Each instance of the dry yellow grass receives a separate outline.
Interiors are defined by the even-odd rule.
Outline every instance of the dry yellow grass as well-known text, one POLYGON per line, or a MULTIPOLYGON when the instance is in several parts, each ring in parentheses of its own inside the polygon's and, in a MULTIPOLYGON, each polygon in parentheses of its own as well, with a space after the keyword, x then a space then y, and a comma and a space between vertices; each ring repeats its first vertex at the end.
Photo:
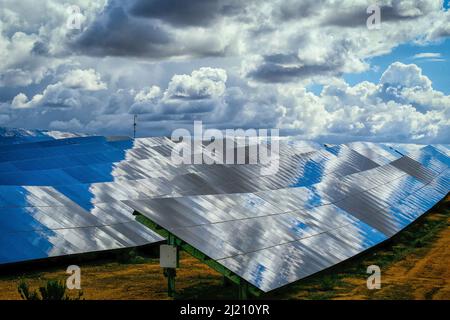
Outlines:
MULTIPOLYGON (((167 299, 167 282, 162 273, 158 260, 154 259, 142 264, 124 264, 113 262, 103 262, 80 264, 83 298, 88 299, 167 299)), ((217 287, 221 286, 221 276, 194 258, 182 253, 181 262, 182 268, 177 270, 177 290, 181 292, 196 285, 217 287)), ((6 300, 11 299, 21 299, 16 287, 21 279, 25 280, 32 289, 38 288, 48 280, 57 279, 66 280, 65 267, 61 267, 23 275, 15 275, 0 278, 0 299, 6 300)))
MULTIPOLYGON (((354 289, 340 294, 337 298, 344 299, 365 299, 370 298, 375 299, 396 298, 407 297, 413 299, 450 299, 450 229, 448 227, 441 232, 436 240, 423 256, 412 253, 400 261, 393 264, 382 273, 382 288, 379 290, 368 290, 363 279, 347 278, 343 280, 353 285, 354 289)), ((450 218, 446 219, 450 224, 450 218)))
MULTIPOLYGON (((318 280, 305 285, 301 281, 265 296, 269 298, 292 299, 326 299, 330 298, 337 299, 450 299, 450 252, 449 248, 450 236, 449 197, 445 207, 428 215, 423 223, 437 219, 448 222, 446 227, 437 234, 431 245, 417 248, 398 261, 393 262, 382 269, 382 290, 367 290, 365 276, 359 271, 358 275, 346 274, 333 289, 323 289, 323 276, 318 275, 318 280)), ((82 271, 82 288, 85 299, 167 299, 167 283, 162 273, 157 259, 146 259, 145 263, 137 264, 128 264, 105 260, 82 263, 78 263, 82 271)), ((237 290, 233 286, 223 287, 222 276, 194 258, 182 252, 180 264, 181 268, 177 270, 176 286, 178 298, 236 298, 237 290)), ((65 266, 55 266, 29 272, 24 275, 18 274, 0 275, 0 299, 21 299, 16 289, 21 277, 34 289, 44 284, 47 280, 66 279, 65 266)), ((363 263, 370 264, 373 257, 363 263)), ((382 256, 384 249, 379 249, 382 256)), ((332 270, 329 272, 339 272, 339 270, 332 270)))

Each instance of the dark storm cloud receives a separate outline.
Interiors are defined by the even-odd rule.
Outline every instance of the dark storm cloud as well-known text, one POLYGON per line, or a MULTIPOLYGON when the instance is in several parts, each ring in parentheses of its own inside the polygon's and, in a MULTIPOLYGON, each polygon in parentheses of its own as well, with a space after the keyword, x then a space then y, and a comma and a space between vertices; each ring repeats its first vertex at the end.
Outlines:
POLYGON ((197 26, 209 24, 217 17, 235 13, 235 6, 230 4, 223 4, 218 1, 173 1, 139 1, 125 2, 110 0, 105 8, 81 34, 70 37, 69 46, 75 53, 92 56, 124 56, 154 59, 164 59, 181 56, 198 57, 218 57, 226 55, 230 49, 228 45, 222 45, 212 32, 202 39, 193 34, 183 33, 186 26, 197 26), (189 36, 193 36, 193 41, 190 40, 189 36))
POLYGON ((435 29, 430 35, 429 38, 432 39, 436 39, 448 37, 450 36, 450 18, 447 24, 443 24, 435 29))
POLYGON ((32 50, 30 51, 34 54, 41 55, 47 55, 49 52, 48 44, 42 41, 36 41, 33 46, 32 50))
MULTIPOLYGON (((367 6, 357 6, 352 8, 338 8, 325 20, 324 24, 327 25, 343 27, 356 27, 361 26, 366 27, 367 18, 373 14, 371 13, 367 13, 367 6)), ((404 12, 397 8, 392 6, 380 6, 380 13, 381 23, 386 22, 392 22, 399 21, 412 20, 424 15, 426 11, 426 9, 417 8, 419 11, 415 14, 404 12)))
POLYGON ((322 0, 306 0, 302 1, 294 0, 285 0, 280 3, 280 5, 274 9, 274 15, 278 20, 283 21, 289 20, 298 19, 309 17, 320 13, 320 9, 326 5, 326 1, 322 0))
POLYGON ((152 58, 157 58, 171 55, 171 43, 174 41, 169 33, 152 20, 134 19, 129 16, 123 7, 117 4, 114 1, 109 3, 105 9, 95 21, 89 26, 87 30, 77 37, 72 44, 72 48, 79 53, 95 56, 102 56, 106 55, 115 56, 146 56, 152 58))
POLYGON ((281 65, 269 63, 267 63, 260 66, 255 70, 249 73, 248 76, 258 81, 272 83, 277 82, 281 83, 293 81, 294 79, 303 78, 320 74, 322 75, 325 73, 331 73, 332 69, 326 66, 320 65, 295 66, 289 67, 281 65))
POLYGON ((134 4, 131 6, 130 13, 135 16, 159 19, 175 26, 207 26, 211 24, 222 16, 232 15, 238 13, 240 9, 245 4, 239 5, 239 1, 229 0, 170 0, 136 0, 134 4))
POLYGON ((294 54, 274 54, 274 55, 263 56, 263 63, 257 66, 257 68, 249 72, 246 76, 258 81, 272 83, 277 82, 281 83, 288 82, 301 78, 304 78, 316 75, 321 75, 331 73, 336 70, 335 66, 323 64, 305 64, 294 54))

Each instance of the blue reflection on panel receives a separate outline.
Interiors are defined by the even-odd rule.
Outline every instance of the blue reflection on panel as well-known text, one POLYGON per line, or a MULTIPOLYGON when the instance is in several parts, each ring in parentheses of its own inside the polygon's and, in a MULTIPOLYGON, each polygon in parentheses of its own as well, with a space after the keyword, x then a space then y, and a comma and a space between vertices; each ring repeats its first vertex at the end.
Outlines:
POLYGON ((321 181, 321 180, 324 175, 326 164, 327 162, 336 157, 326 152, 318 152, 305 161, 306 162, 302 161, 299 167, 299 174, 297 180, 291 187, 298 187, 311 185, 321 181))
POLYGON ((28 191, 21 187, 6 187, 0 186, 0 199, 1 205, 6 207, 0 209, 0 263, 4 263, 42 258, 47 257, 46 253, 53 245, 46 239, 40 237, 37 230, 45 230, 48 232, 53 232, 34 218, 29 212, 33 208, 27 208, 28 202, 28 197, 31 196, 28 191), (26 232, 17 232, 19 231, 28 231, 26 232))
POLYGON ((96 196, 90 192, 90 185, 79 182, 104 181, 113 181, 112 171, 113 163, 94 168, 79 165, 90 161, 102 162, 111 160, 118 161, 125 159, 126 152, 132 145, 132 140, 108 142, 104 137, 92 137, 49 141, 42 142, 0 146, 0 163, 2 171, 0 175, 0 206, 4 209, 0 209, 0 263, 4 263, 48 257, 55 245, 50 239, 58 237, 55 232, 34 218, 37 213, 47 224, 51 222, 53 227, 57 227, 57 221, 47 216, 31 205, 46 205, 19 185, 50 185, 89 212, 93 208, 92 201, 96 196), (110 157, 105 157, 105 152, 110 157))
POLYGON ((56 188, 58 191, 76 203, 84 209, 90 211, 94 206, 92 201, 96 196, 91 192, 89 184, 73 184, 75 185, 60 186, 56 188))
POLYGON ((313 185, 306 187, 310 192, 307 201, 305 202, 305 206, 306 208, 310 207, 310 208, 319 206, 324 204, 327 203, 326 201, 321 194, 321 192, 317 190, 317 185, 313 185))
POLYGON ((31 231, 34 230, 46 228, 46 227, 36 220, 33 217, 28 210, 33 210, 26 207, 19 207, 17 208, 8 208, 8 210, 2 210, 0 213, 0 230, 3 232, 31 231))
POLYGON ((262 283, 264 279, 264 272, 265 272, 267 268, 264 265, 258 264, 254 271, 253 272, 253 279, 254 283, 257 287, 261 286, 262 283))
POLYGON ((363 240, 362 244, 362 248, 365 249, 373 246, 387 239, 387 236, 383 234, 383 233, 372 227, 360 220, 353 223, 357 228, 359 232, 359 234, 362 238, 363 240))
MULTIPOLYGON (((137 149, 133 140, 128 138, 80 137, 56 140, 37 134, 30 133, 30 137, 17 144, 18 140, 0 139, 0 263, 35 259, 70 251, 81 252, 88 249, 102 250, 120 244, 129 245, 133 236, 140 240, 139 230, 123 227, 112 228, 114 236, 105 235, 106 227, 87 230, 83 235, 72 231, 75 226, 91 226, 93 222, 106 223, 117 221, 126 222, 127 215, 133 210, 118 200, 144 197, 155 190, 159 190, 166 184, 149 181, 145 188, 135 189, 140 184, 133 181, 142 178, 144 169, 139 174, 139 159, 149 158, 155 151, 166 155, 170 154, 170 148, 166 145, 140 143, 137 149), (22 186, 53 186, 36 190, 22 186), (65 241, 64 237, 71 238, 73 242, 65 241), (48 197, 54 197, 54 202, 49 201, 48 197), (55 202, 64 207, 56 208, 55 202), (107 212, 117 205, 114 212, 107 212), (65 233, 69 229, 74 233, 65 233)), ((326 229, 326 238, 332 242, 305 241, 310 247, 303 247, 304 243, 285 246, 307 259, 300 269, 284 273, 277 281, 290 281, 296 277, 332 264, 385 240, 387 236, 350 213, 369 214, 399 231, 434 205, 448 190, 450 172, 440 173, 450 165, 449 156, 434 147, 401 146, 403 151, 408 150, 411 157, 440 175, 428 185, 389 165, 381 166, 401 154, 383 145, 372 146, 382 155, 364 149, 366 145, 354 144, 355 148, 360 148, 360 153, 345 145, 329 146, 297 157, 297 170, 285 170, 287 175, 298 173, 295 181, 284 195, 291 208, 304 210, 303 215, 285 214, 266 219, 274 233, 267 233, 254 240, 276 243, 279 239, 301 238, 326 229), (350 199, 346 211, 329 204, 343 199, 350 199), (336 245, 342 252, 333 252, 332 245, 336 245)), ((262 287, 277 270, 270 270, 256 260, 250 263, 252 283, 262 287)), ((265 210, 258 210, 265 202, 254 197, 244 197, 237 207, 249 213, 272 214, 273 206, 267 206, 265 210)), ((208 194, 215 187, 213 178, 210 185, 200 187, 188 179, 173 179, 174 183, 167 188, 173 190, 194 185, 196 192, 208 194)), ((251 231, 261 231, 256 220, 254 224, 242 222, 251 231)), ((173 174, 179 169, 171 166, 169 171, 161 170, 161 176, 173 174)), ((254 176, 242 176, 242 184, 251 183, 254 176)), ((223 238, 231 238, 228 230, 224 228, 223 238)), ((202 235, 195 235, 205 243, 212 246, 202 235)), ((288 140, 287 144, 301 148, 301 141, 291 144, 288 140)), ((227 177, 221 176, 216 185, 221 185, 227 177)), ((294 261, 289 261, 283 264, 289 268, 294 261)), ((232 202, 221 202, 225 204, 224 211, 232 202)), ((265 255, 254 254, 250 256, 261 257, 265 255)), ((167 216, 168 211, 158 213, 167 216)), ((213 168, 208 168, 214 177, 213 168)), ((256 183, 255 190, 260 191, 256 183)), ((305 144, 307 151, 310 144, 305 144)))
POLYGON ((6 148, 16 145, 32 142, 45 141, 51 140, 55 139, 44 131, 38 130, 30 130, 11 128, 0 128, 0 150, 6 148))
POLYGON ((437 171, 441 171, 446 168, 450 166, 450 157, 442 153, 438 150, 432 146, 427 146, 417 151, 411 153, 409 156, 423 165, 428 168, 437 171))
MULTIPOLYGON (((125 160, 127 148, 132 147, 132 141, 130 139, 122 141, 106 142, 104 149, 97 145, 93 153, 91 145, 86 152, 74 154, 70 154, 73 150, 68 146, 65 146, 63 150, 59 151, 66 155, 62 156, 59 155, 51 158, 26 160, 2 163, 13 165, 17 169, 9 171, 5 168, 0 176, 0 184, 7 185, 62 185, 80 183, 108 182, 113 180, 111 173, 115 163, 125 160), (99 148, 104 151, 99 153, 99 148), (98 164, 95 167, 90 164, 98 164)), ((35 153, 37 150, 28 150, 27 153, 35 153)))
POLYGON ((310 231, 312 230, 312 227, 308 225, 302 221, 296 218, 288 218, 289 223, 290 222, 289 226, 289 230, 293 232, 294 236, 298 237, 296 238, 301 238, 310 231))
POLYGON ((48 257, 46 251, 51 248, 51 244, 47 242, 47 247, 43 250, 34 244, 37 242, 32 240, 39 237, 35 234, 31 233, 26 237, 22 234, 0 233, 0 258, 1 263, 8 263, 20 261, 24 261, 38 259, 48 257), (31 238, 31 241, 27 240, 31 238))

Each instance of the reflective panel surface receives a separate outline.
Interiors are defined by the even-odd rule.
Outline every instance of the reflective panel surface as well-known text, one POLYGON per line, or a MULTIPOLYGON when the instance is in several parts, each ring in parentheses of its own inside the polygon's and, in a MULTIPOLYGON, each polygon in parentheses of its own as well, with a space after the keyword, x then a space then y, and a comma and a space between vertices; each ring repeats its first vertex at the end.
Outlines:
MULTIPOLYGON (((342 145, 323 145, 290 137, 279 138, 278 171, 263 175, 259 155, 246 154, 255 145, 250 143, 228 145, 228 141, 215 155, 203 155, 209 161, 219 159, 232 151, 236 160, 243 151, 243 164, 175 164, 170 156, 178 144, 164 137, 131 139, 126 137, 87 136, 58 132, 0 129, 0 264, 11 263, 64 255, 131 247, 162 241, 161 237, 135 220, 134 213, 138 212, 202 252, 263 291, 269 291, 306 277, 351 257, 391 237, 409 225, 448 194, 450 182, 450 149, 445 145, 428 146, 353 142, 342 145)), ((209 144, 203 140, 196 156, 209 144)), ((267 147, 272 145, 259 141, 267 147)))

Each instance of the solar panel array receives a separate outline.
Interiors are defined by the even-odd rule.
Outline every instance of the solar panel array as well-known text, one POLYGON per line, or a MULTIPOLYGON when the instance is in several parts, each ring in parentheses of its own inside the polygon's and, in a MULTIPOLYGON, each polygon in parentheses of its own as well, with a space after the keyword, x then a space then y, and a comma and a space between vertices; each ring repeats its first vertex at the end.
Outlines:
POLYGON ((357 142, 330 146, 288 138, 280 140, 280 169, 271 175, 261 176, 261 164, 232 165, 214 164, 174 165, 170 157, 175 144, 167 138, 153 138, 131 139, 122 137, 70 136, 58 135, 58 140, 39 139, 35 141, 15 139, 13 143, 0 141, 0 264, 70 254, 130 247, 161 241, 160 236, 136 222, 132 214, 136 210, 263 291, 269 291, 322 270, 357 254, 389 238, 411 223, 445 196, 449 189, 450 150, 446 145, 430 146, 393 145, 357 142))
POLYGON ((59 131, 39 130, 32 130, 13 128, 4 128, 0 127, 0 146, 3 146, 17 144, 32 142, 45 141, 74 137, 82 137, 87 135, 82 134, 63 132, 59 131))
MULTIPOLYGON (((450 179, 448 149, 443 153, 434 147, 428 146, 404 156, 384 145, 368 143, 353 143, 346 145, 327 147, 311 153, 300 154, 294 164, 293 176, 285 173, 269 179, 276 184, 276 188, 255 190, 246 193, 234 194, 198 195, 160 199, 125 201, 125 203, 262 290, 267 292, 322 270, 349 258, 389 238, 404 228, 428 210, 448 193, 450 179)), ((254 183, 253 188, 260 188, 260 184, 254 183)))
MULTIPOLYGON (((129 138, 82 137, 74 135, 60 135, 54 136, 28 133, 24 138, 19 135, 23 132, 16 132, 16 136, 10 135, 5 139, 0 139, 0 263, 3 264, 66 255, 138 246, 163 240, 161 237, 135 221, 132 210, 117 199, 128 198, 126 185, 115 188, 114 184, 120 184, 120 180, 134 178, 136 174, 127 174, 125 168, 121 169, 119 165, 127 157, 131 160, 134 156, 126 151, 132 146, 133 142, 129 138)), ((158 139, 148 139, 148 143, 157 144, 158 139)))

